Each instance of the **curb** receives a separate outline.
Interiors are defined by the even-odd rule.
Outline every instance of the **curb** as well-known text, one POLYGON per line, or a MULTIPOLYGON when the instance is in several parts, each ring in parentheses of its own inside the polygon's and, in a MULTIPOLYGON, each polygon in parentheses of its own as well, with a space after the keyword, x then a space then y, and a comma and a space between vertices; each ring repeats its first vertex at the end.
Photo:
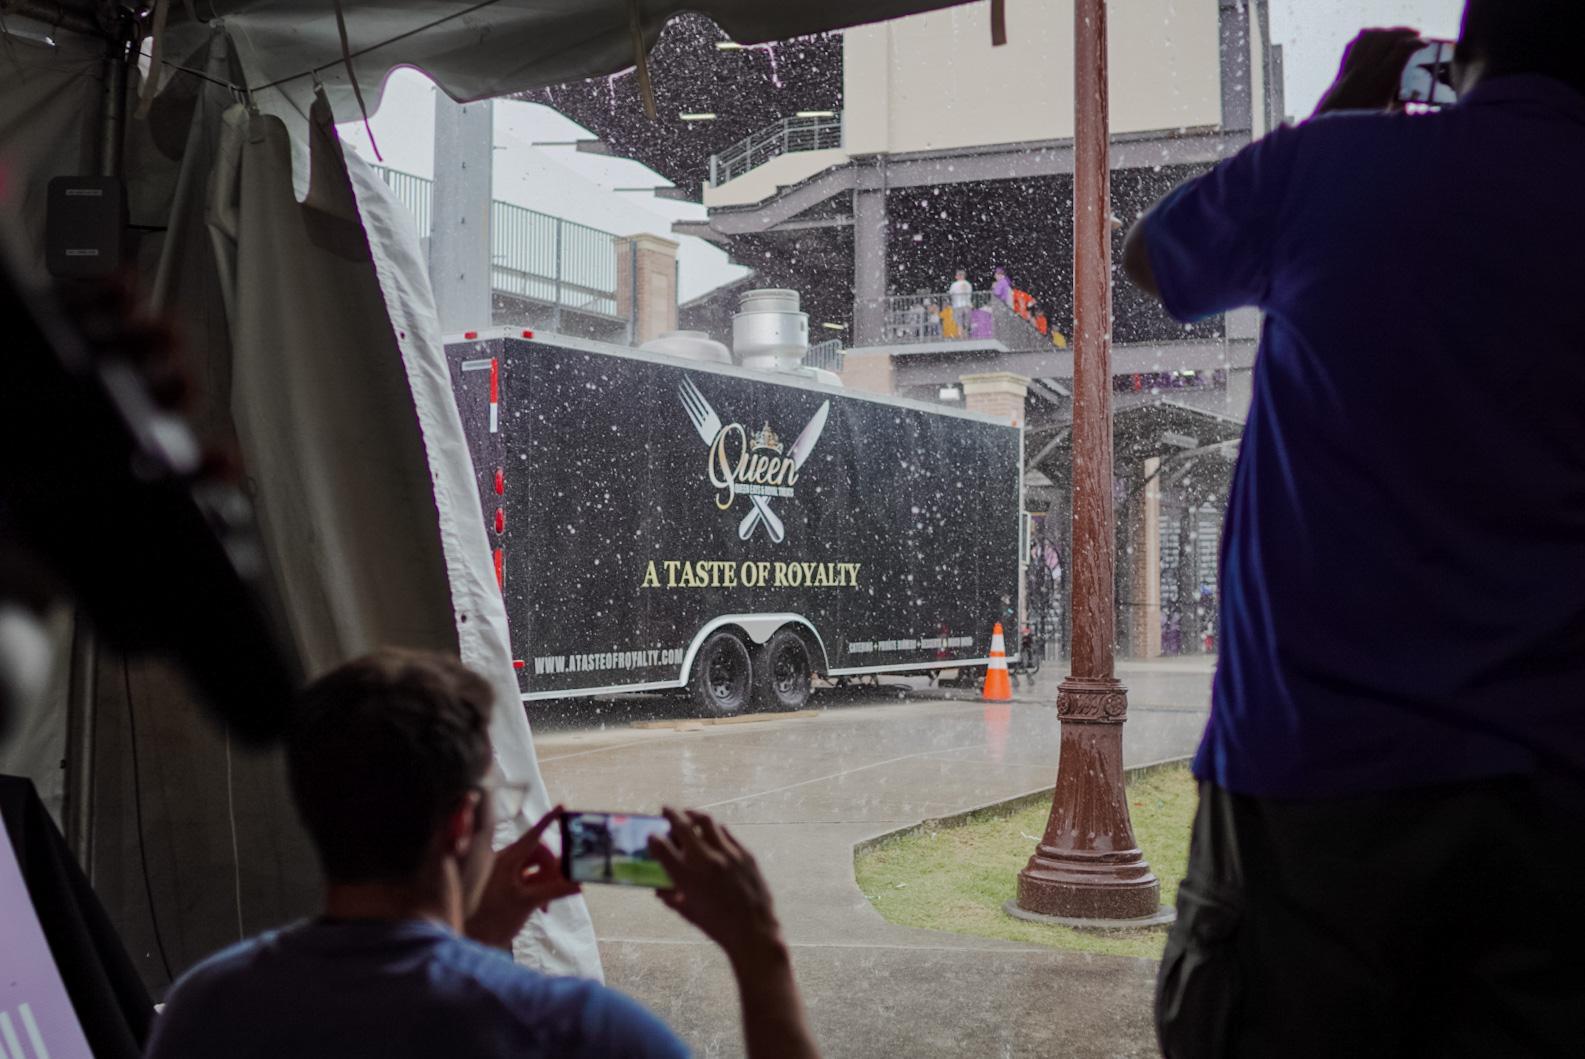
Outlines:
POLYGON ((681 718, 638 721, 629 722, 629 727, 641 730, 660 730, 693 731, 711 727, 770 722, 780 720, 813 718, 821 715, 822 710, 809 709, 787 712, 762 712, 719 717, 681 718))
MULTIPOLYGON (((891 839, 911 836, 929 831, 936 831, 965 826, 976 817, 993 814, 1010 814, 1036 803, 1050 801, 1055 789, 1055 784, 940 817, 928 818, 917 823, 878 834, 855 842, 852 848, 853 858, 891 839)), ((1124 769, 1125 782, 1188 763, 1194 755, 1182 755, 1124 769)))

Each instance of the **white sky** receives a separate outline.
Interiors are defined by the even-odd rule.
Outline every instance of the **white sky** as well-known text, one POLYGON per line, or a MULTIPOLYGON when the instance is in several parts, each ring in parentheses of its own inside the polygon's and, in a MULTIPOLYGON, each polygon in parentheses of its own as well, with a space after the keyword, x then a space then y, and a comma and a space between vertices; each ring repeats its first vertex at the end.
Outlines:
MULTIPOLYGON (((652 188, 669 183, 639 162, 578 151, 570 146, 537 147, 533 145, 595 138, 593 133, 543 105, 498 100, 495 106, 494 198, 622 235, 646 232, 680 240, 680 296, 683 302, 742 275, 745 270, 729 264, 723 251, 695 237, 678 238, 670 231, 673 220, 705 218, 703 205, 658 198, 644 191, 616 191, 621 188, 652 188)), ((401 69, 392 74, 371 125, 385 165, 423 177, 433 177, 434 90, 427 78, 412 69, 401 69)), ((343 140, 372 162, 376 160, 360 120, 338 125, 343 140)))
POLYGON ((1334 77, 1346 44, 1361 28, 1403 25, 1419 29, 1427 37, 1456 38, 1465 0, 1271 0, 1273 42, 1283 45, 1286 71, 1286 104, 1289 114, 1299 118, 1310 113, 1334 77))
MULTIPOLYGON (((619 234, 646 232, 669 236, 672 220, 704 218, 703 206, 658 198, 643 192, 614 189, 659 187, 667 182, 640 163, 579 152, 570 147, 537 147, 533 144, 592 138, 593 133, 537 103, 497 102, 494 197, 619 234)), ((1285 47, 1287 111, 1298 118, 1308 114, 1332 79, 1346 43, 1364 26, 1410 25, 1433 37, 1456 37, 1464 0, 1272 0, 1273 40, 1285 47)), ((403 68, 392 75, 372 125, 386 165, 422 176, 433 176, 433 89, 421 73, 403 68)), ((680 296, 685 301, 741 276, 745 270, 729 264, 723 251, 694 237, 680 238, 680 296)), ((339 126, 344 139, 368 159, 375 160, 360 121, 339 126)))

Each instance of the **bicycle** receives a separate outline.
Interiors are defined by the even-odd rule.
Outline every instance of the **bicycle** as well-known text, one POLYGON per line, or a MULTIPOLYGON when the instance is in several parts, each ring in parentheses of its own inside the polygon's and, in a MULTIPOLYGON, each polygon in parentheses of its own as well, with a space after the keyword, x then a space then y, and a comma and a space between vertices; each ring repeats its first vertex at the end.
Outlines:
POLYGON ((1016 675, 1032 677, 1039 673, 1045 651, 1044 640, 1032 625, 1024 624, 1021 629, 1019 657, 1017 662, 1009 666, 1010 672, 1016 675))

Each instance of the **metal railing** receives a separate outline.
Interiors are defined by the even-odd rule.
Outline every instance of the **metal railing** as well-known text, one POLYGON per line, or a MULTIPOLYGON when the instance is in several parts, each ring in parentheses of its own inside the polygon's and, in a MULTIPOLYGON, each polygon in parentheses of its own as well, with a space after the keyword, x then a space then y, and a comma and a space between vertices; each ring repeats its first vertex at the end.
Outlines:
MULTIPOLYGON (((612 318, 626 318, 617 305, 617 245, 622 239, 614 234, 496 199, 491 204, 492 287, 500 292, 549 305, 612 318)), ((371 166, 412 213, 420 235, 429 236, 434 181, 379 165, 371 166)))
POLYGON ((803 362, 806 366, 830 371, 839 374, 843 371, 845 356, 840 339, 831 339, 810 345, 803 362))
POLYGON ((968 296, 971 312, 967 321, 963 321, 961 309, 954 307, 954 296, 949 293, 930 293, 890 297, 886 299, 882 341, 887 343, 934 342, 955 339, 996 338, 991 306, 995 299, 989 291, 975 291, 968 296))
POLYGON ((492 287, 503 292, 553 305, 617 317, 617 235, 497 200, 491 208, 492 287))
MULTIPOLYGON (((1038 350, 1052 344, 1050 330, 1042 334, 1030 319, 1018 315, 988 290, 975 290, 968 296, 970 312, 966 313, 954 305, 954 296, 948 292, 886 297, 879 345, 919 344, 958 341, 998 341, 1012 351, 1038 350)), ((866 340, 863 345, 877 344, 866 340)))
POLYGON ((400 202, 413 214, 416 227, 421 236, 427 237, 431 229, 432 180, 420 177, 380 165, 370 166, 393 191, 400 202))
POLYGON ((789 117, 758 131, 710 158, 709 171, 709 186, 718 186, 746 173, 776 157, 789 153, 840 148, 842 144, 842 116, 839 112, 829 116, 789 117))

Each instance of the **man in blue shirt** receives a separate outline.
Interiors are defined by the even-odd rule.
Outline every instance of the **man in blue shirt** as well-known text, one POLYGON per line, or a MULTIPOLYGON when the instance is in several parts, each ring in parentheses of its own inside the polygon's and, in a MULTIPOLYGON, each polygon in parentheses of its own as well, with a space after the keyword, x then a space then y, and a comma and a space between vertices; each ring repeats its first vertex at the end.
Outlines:
POLYGON ((1370 32, 1355 41, 1318 120, 1279 130, 1165 198, 1130 233, 1123 266, 1183 322, 1250 305, 1266 314, 1253 398, 1224 528, 1220 661, 1209 724, 1194 767, 1203 791, 1179 919, 1162 968, 1157 1020, 1168 1055, 1553 1055, 1578 1050, 1583 1035, 1573 1009, 1585 991, 1578 911, 1585 811, 1585 319, 1585 4, 1577 0, 1470 0, 1457 55, 1460 104, 1428 115, 1395 111, 1399 78, 1419 39, 1412 30, 1370 32))
MULTIPOLYGON (((293 1059, 421 1056, 459 1059, 614 1056, 671 1059, 688 1053, 668 1027, 634 1001, 593 981, 545 976, 512 963, 509 944, 535 910, 576 890, 540 839, 556 810, 498 855, 491 852, 494 813, 520 809, 521 791, 488 779, 490 686, 452 658, 390 648, 341 667, 315 683, 295 706, 286 749, 292 793, 328 880, 324 916, 247 940, 206 960, 179 980, 154 1026, 149 1058, 293 1059)), ((725 948, 739 983, 749 1057, 815 1057, 766 883, 751 858, 727 831, 704 815, 670 813, 671 834, 650 846, 675 885, 660 898, 725 948)))

